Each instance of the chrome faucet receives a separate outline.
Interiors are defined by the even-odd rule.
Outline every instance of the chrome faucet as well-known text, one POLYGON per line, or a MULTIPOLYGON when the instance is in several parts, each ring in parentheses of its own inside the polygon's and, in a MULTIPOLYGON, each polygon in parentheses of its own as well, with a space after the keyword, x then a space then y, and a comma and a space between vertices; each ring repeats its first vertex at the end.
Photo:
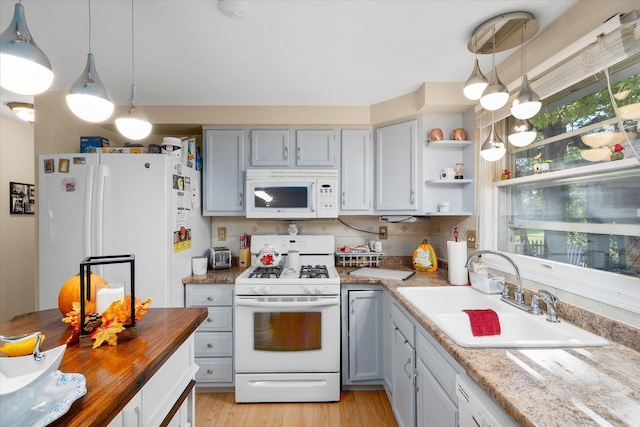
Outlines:
POLYGON ((558 297, 548 291, 544 289, 539 289, 538 293, 540 295, 538 299, 544 301, 547 307, 547 312, 548 314, 547 321, 555 323, 559 323, 560 321, 557 317, 556 309, 556 305, 558 301, 558 297))
POLYGON ((526 311, 530 311, 530 309, 524 305, 524 294, 522 286, 520 273, 518 267, 512 259, 502 253, 491 250, 482 250, 475 252, 469 256, 465 264, 465 268, 469 268, 469 263, 474 257, 485 254, 491 254, 500 256, 506 259, 513 267, 515 271, 516 281, 516 288, 514 292, 514 297, 512 300, 508 294, 508 289, 505 283, 505 288, 502 294, 501 300, 526 311))

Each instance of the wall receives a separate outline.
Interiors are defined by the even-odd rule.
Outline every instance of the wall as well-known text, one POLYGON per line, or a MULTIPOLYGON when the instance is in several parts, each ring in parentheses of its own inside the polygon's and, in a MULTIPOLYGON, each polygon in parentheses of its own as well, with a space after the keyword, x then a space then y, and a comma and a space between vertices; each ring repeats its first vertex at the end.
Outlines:
POLYGON ((34 311, 36 307, 36 275, 37 259, 35 225, 35 215, 9 215, 9 182, 34 183, 34 143, 33 126, 20 120, 15 120, 0 116, 0 280, 0 322, 6 321, 19 314, 34 311))

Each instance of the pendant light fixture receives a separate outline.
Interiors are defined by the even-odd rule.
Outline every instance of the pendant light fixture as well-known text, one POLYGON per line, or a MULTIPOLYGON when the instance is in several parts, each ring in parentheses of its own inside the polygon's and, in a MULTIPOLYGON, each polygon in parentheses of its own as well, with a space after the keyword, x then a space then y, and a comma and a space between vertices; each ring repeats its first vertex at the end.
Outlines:
POLYGON ((524 39, 527 27, 526 22, 522 29, 521 48, 522 81, 520 90, 513 101, 511 109, 511 112, 513 116, 519 119, 528 119, 535 116, 539 112, 542 105, 540 98, 532 89, 529 84, 526 72, 526 59, 524 39))
POLYGON ((13 18, 8 27, 0 36, 0 86, 12 92, 24 95, 35 95, 44 92, 51 86, 54 76, 50 61, 44 53, 36 44, 27 26, 24 9, 21 3, 16 3, 13 18))
POLYGON ((13 112, 19 118, 32 124, 34 123, 35 116, 34 109, 34 105, 30 103, 18 102, 10 102, 6 104, 13 112))
POLYGON ((493 112, 492 112, 490 133, 487 138, 484 142, 481 147, 480 153, 482 158, 487 161, 496 161, 500 159, 505 155, 506 151, 505 145, 503 141, 499 138, 495 131, 495 126, 493 118, 493 112))
POLYGON ((66 97, 67 104, 73 113, 81 119, 91 122, 100 122, 109 118, 113 113, 114 109, 114 105, 111 101, 105 87, 100 78, 95 67, 94 57, 91 51, 91 0, 88 0, 89 6, 89 50, 86 67, 81 75, 72 86, 69 93, 66 97))
POLYGON ((135 64, 134 59, 135 55, 134 42, 134 9, 133 0, 131 0, 131 30, 132 36, 131 40, 132 46, 131 51, 132 59, 132 76, 131 95, 129 99, 126 111, 115 120, 116 126, 120 133, 127 138, 134 140, 140 140, 146 138, 152 130, 152 126, 142 108, 138 106, 137 95, 137 89, 135 83, 135 64))
POLYGON ((476 53, 474 67, 470 76, 465 83, 463 90, 464 95, 471 100, 476 100, 480 99, 484 90, 488 84, 488 80, 486 76, 482 73, 480 69, 479 64, 477 53, 477 44, 474 37, 474 49, 476 53))
POLYGON ((510 132, 508 136, 508 139, 511 144, 517 147, 524 147, 528 145, 534 141, 537 135, 537 133, 530 122, 526 119, 518 119, 515 123, 510 132))
POLYGON ((488 86, 484 90, 480 99, 481 106, 487 110, 494 111, 499 109, 506 105, 509 98, 509 94, 507 88, 499 79, 495 62, 495 26, 492 31, 493 35, 493 42, 494 48, 492 54, 492 66, 493 68, 490 74, 488 86))

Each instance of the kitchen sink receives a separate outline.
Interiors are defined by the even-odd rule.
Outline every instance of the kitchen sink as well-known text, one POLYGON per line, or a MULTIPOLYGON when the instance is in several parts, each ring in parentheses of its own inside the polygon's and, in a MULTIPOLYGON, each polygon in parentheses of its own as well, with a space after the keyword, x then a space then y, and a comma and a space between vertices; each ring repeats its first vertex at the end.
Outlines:
POLYGON ((546 315, 534 315, 511 306, 501 301, 499 295, 487 295, 468 287, 453 287, 401 287, 397 290, 404 297, 457 344, 463 347, 480 348, 552 348, 598 346, 605 346, 610 343, 603 338, 563 321, 559 323, 548 323, 546 315), (473 336, 471 330, 469 316, 462 311, 466 309, 492 309, 498 314, 502 334, 489 336, 473 336))

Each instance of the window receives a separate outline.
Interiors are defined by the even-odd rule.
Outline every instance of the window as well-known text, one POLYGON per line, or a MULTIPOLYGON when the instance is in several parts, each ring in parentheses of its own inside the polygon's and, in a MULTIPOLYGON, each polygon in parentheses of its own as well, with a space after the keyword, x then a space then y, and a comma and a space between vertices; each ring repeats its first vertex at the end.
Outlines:
MULTIPOLYGON (((624 55, 577 81, 547 94, 542 113, 530 120, 537 130, 537 139, 530 145, 521 149, 510 146, 504 166, 510 170, 512 179, 493 183, 496 211, 492 240, 496 249, 514 256, 525 278, 640 313, 640 166, 640 54, 636 33, 627 28, 618 32, 617 37, 624 39, 624 55)), ((602 51, 597 42, 581 53, 602 51)), ((509 130, 513 118, 508 117, 503 125, 509 130)), ((549 84, 549 76, 542 75, 541 82, 549 84)), ((557 73, 562 64, 547 73, 557 73)))

